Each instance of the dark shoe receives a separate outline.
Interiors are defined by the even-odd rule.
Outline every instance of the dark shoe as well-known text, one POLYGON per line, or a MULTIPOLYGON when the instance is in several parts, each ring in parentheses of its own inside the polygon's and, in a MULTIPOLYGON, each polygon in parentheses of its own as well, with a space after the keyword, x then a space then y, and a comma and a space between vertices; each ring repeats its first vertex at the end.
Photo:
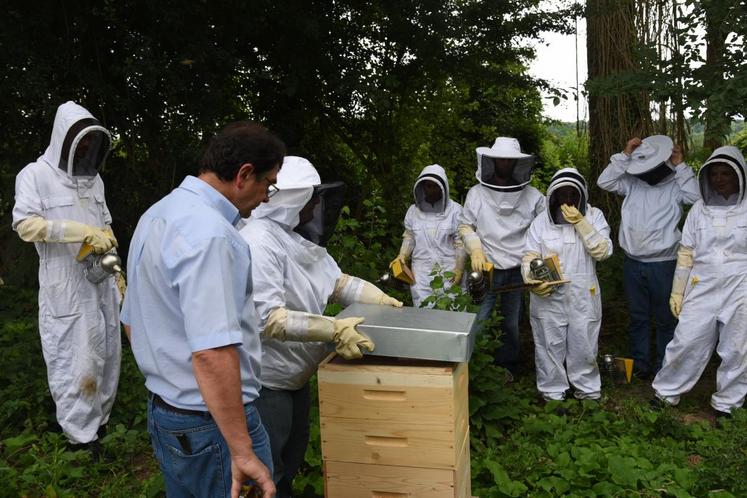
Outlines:
POLYGON ((732 414, 729 412, 725 412, 712 408, 713 413, 715 418, 715 425, 721 427, 725 421, 732 419, 732 414))
POLYGON ((671 406, 671 405, 662 399, 656 396, 654 396, 649 402, 649 408, 655 411, 660 411, 671 406))

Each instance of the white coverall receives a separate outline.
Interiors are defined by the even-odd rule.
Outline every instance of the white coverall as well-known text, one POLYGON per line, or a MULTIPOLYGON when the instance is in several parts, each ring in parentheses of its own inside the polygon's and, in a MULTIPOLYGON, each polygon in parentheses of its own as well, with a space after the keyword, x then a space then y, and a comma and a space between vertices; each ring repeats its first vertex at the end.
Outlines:
MULTIPOLYGON (((67 437, 74 443, 86 443, 96 440, 99 427, 107 423, 115 398, 120 370, 121 342, 119 319, 120 296, 113 277, 95 285, 84 277, 84 264, 75 261, 81 244, 36 241, 35 246, 39 256, 39 328, 51 395, 56 403, 57 419, 67 437)), ((94 119, 82 106, 69 102, 60 106, 55 117, 50 145, 37 161, 27 165, 17 176, 13 217, 13 228, 31 216, 48 220, 71 220, 106 229, 112 222, 105 200, 101 176, 71 176, 59 167, 65 139, 72 126, 84 119, 94 119)))
MULTIPOLYGON (((342 273, 337 264, 325 249, 307 240, 293 230, 299 222, 299 213, 313 195, 313 186, 321 184, 319 175, 308 162, 292 161, 287 158, 280 172, 293 178, 296 188, 278 181, 280 190, 269 203, 265 203, 256 208, 240 232, 250 246, 252 257, 252 277, 254 285, 254 299, 260 323, 260 330, 264 330, 270 313, 279 307, 321 315, 342 273)), ((332 350, 327 343, 317 342, 280 341, 262 334, 262 362, 261 379, 263 387, 274 389, 293 390, 301 389, 316 371, 319 363, 332 350)))
POLYGON ((673 405, 679 404, 680 395, 691 390, 702 374, 715 349, 722 361, 717 372, 716 391, 711 397, 711 407, 721 412, 729 412, 743 405, 747 391, 747 202, 745 194, 745 181, 747 170, 743 156, 736 147, 727 146, 716 149, 699 173, 700 187, 703 199, 695 203, 688 214, 683 230, 681 247, 692 250, 692 267, 688 275, 679 320, 673 339, 667 347, 662 367, 652 384, 657 397, 673 405), (719 155, 731 160, 738 175, 740 189, 730 205, 710 190, 707 175, 710 161, 717 162, 719 155))
MULTIPOLYGON (((567 389, 572 385, 575 389, 575 397, 579 399, 598 399, 601 394, 601 381, 597 363, 598 341, 602 315, 600 289, 595 270, 596 261, 608 258, 612 252, 612 244, 609 237, 610 230, 602 211, 588 204, 584 184, 581 205, 586 205, 584 218, 593 229, 587 237, 582 237, 571 223, 555 223, 549 210, 534 219, 527 233, 524 253, 535 253, 544 258, 557 254, 564 278, 571 282, 556 287, 551 295, 543 296, 530 293, 530 322, 534 337, 537 388, 546 400, 563 400, 567 389)), ((552 206, 551 197, 556 189, 567 184, 558 175, 563 172, 572 171, 577 173, 575 169, 567 168, 557 173, 548 188, 547 198, 548 206, 552 206)))
MULTIPOLYGON (((410 288, 414 306, 418 307, 424 299, 434 293, 430 285, 432 278, 430 274, 437 263, 443 271, 453 272, 459 261, 463 268, 466 257, 461 238, 458 233, 459 218, 462 210, 461 204, 450 200, 448 181, 444 170, 441 166, 433 164, 424 168, 417 179, 413 188, 415 203, 410 206, 404 218, 405 232, 404 237, 413 239, 414 245, 411 256, 412 266, 415 282, 410 288), (432 181, 441 188, 442 198, 433 205, 425 201, 423 191, 419 186, 425 181, 432 181)), ((445 280, 444 287, 449 289, 451 281, 445 280)))

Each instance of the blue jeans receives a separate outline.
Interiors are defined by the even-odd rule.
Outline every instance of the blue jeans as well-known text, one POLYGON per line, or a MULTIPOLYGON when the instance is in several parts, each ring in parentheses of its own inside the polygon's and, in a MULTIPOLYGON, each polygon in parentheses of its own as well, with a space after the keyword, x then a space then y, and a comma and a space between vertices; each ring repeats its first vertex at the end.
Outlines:
MULTIPOLYGON (((166 493, 169 498, 196 497, 230 497, 232 481, 230 453, 227 444, 210 414, 183 414, 155 404, 152 394, 148 404, 148 429, 155 456, 163 473, 166 486, 166 493)), ((247 423, 255 455, 272 471, 272 461, 268 436, 261 422, 258 412, 252 404, 246 404, 245 409, 247 423)))
MULTIPOLYGON (((500 313, 502 317, 501 326, 501 345, 495 355, 495 362, 499 365, 513 371, 518 367, 520 350, 519 331, 519 322, 523 289, 506 292, 498 294, 493 291, 489 291, 481 305, 477 315, 478 322, 488 319, 500 295, 500 313)), ((493 275, 492 288, 495 289, 504 285, 523 283, 519 267, 503 270, 494 268, 493 275)))
POLYGON ((660 369, 667 345, 673 337, 676 321, 669 308, 669 300, 676 261, 648 262, 641 262, 626 256, 624 262, 624 287, 630 319, 629 328, 630 348, 635 370, 643 374, 653 374, 660 369), (651 321, 653 315, 656 329, 656 359, 653 365, 650 357, 651 321))
POLYGON ((272 452, 274 472, 273 477, 276 484, 277 492, 276 498, 292 498, 292 481, 304 460, 309 437, 310 392, 308 383, 298 391, 284 390, 274 390, 263 387, 255 403, 269 436, 272 452))

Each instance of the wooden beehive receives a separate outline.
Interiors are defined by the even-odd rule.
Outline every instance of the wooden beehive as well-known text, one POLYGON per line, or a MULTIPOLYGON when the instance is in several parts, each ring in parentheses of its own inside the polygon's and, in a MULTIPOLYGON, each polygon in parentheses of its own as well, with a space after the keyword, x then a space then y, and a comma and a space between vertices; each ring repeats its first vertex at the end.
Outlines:
POLYGON ((362 360, 346 361, 331 354, 320 366, 318 374, 322 451, 325 479, 325 497, 330 498, 470 498, 470 469, 468 417, 468 364, 365 356, 362 360))

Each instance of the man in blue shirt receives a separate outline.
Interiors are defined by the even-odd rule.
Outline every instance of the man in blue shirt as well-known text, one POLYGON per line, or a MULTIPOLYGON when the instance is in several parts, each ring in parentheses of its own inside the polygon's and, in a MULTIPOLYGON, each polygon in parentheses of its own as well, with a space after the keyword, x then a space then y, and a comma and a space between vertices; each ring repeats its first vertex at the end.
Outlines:
POLYGON ((271 196, 285 152, 284 144, 260 125, 238 121, 225 127, 211 142, 201 162, 199 177, 187 176, 180 186, 150 208, 140 219, 130 245, 127 269, 129 285, 121 317, 150 395, 148 407, 148 426, 155 455, 165 477, 167 496, 238 497, 243 482, 254 481, 267 498, 275 495, 271 469, 272 463, 268 438, 252 402, 258 397, 261 349, 252 293, 250 250, 234 225, 271 196))

